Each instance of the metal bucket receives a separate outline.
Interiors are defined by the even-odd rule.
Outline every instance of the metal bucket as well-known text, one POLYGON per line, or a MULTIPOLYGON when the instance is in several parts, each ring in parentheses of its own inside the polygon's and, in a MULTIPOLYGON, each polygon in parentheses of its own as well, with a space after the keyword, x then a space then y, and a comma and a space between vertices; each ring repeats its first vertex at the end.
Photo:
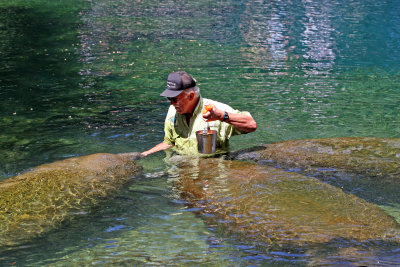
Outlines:
POLYGON ((212 130, 203 131, 205 130, 198 130, 200 131, 196 131, 196 135, 198 147, 198 152, 201 153, 206 154, 210 154, 215 153, 216 148, 217 132, 218 131, 212 130))

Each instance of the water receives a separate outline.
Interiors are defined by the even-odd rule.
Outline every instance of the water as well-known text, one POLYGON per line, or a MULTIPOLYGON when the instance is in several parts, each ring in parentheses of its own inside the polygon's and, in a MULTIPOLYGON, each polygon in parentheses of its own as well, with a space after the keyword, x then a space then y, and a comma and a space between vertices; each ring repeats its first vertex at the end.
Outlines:
MULTIPOLYGON (((182 68, 196 78, 204 96, 250 112, 258 123, 257 133, 231 138, 232 150, 270 142, 293 139, 350 136, 400 137, 399 111, 400 69, 400 8, 395 1, 299 1, 214 1, 180 2, 75 0, 63 1, 34 1, 14 0, 0 3, 0 155, 0 178, 5 179, 40 164, 70 157, 100 152, 116 153, 147 150, 163 139, 163 123, 169 102, 159 96, 169 72, 182 68)), ((202 264, 241 265, 275 263, 284 265, 306 263, 308 257, 288 255, 288 251, 263 254, 215 234, 174 195, 173 177, 165 173, 164 154, 160 153, 143 161, 147 174, 119 197, 111 200, 88 215, 23 248, 14 249, 0 259, 5 264, 33 265, 77 263, 106 264, 110 258, 137 264, 169 262, 179 259, 181 264, 202 264)), ((392 189, 383 182, 377 191, 375 180, 357 184, 336 182, 347 190, 382 206, 390 206, 393 214, 399 213, 399 201, 392 189)), ((393 260, 383 248, 381 258, 393 260)))

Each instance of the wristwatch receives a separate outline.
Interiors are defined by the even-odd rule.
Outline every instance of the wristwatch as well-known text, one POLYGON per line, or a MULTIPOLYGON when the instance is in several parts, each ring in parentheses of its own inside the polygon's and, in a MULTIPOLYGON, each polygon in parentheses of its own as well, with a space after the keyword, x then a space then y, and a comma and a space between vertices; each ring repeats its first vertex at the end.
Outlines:
POLYGON ((229 119, 229 117, 228 112, 225 111, 222 121, 223 122, 229 119))

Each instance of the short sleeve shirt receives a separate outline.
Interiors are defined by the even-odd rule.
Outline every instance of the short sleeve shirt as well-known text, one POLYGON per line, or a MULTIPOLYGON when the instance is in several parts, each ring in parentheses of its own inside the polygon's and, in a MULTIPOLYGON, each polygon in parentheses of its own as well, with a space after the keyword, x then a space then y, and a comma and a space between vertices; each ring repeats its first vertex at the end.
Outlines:
MULTIPOLYGON (((243 111, 243 112, 236 110, 225 104, 205 98, 200 97, 199 101, 196 107, 188 125, 185 116, 177 113, 174 106, 170 105, 165 121, 164 128, 165 135, 163 142, 174 146, 177 151, 182 154, 198 154, 197 148, 196 131, 205 129, 207 122, 203 119, 202 112, 205 105, 209 104, 213 104, 219 109, 226 111, 230 113, 245 114, 251 116, 249 112, 243 111)), ((218 121, 213 121, 207 123, 211 130, 217 130, 217 153, 228 149, 230 136, 246 133, 237 129, 229 123, 218 121)))

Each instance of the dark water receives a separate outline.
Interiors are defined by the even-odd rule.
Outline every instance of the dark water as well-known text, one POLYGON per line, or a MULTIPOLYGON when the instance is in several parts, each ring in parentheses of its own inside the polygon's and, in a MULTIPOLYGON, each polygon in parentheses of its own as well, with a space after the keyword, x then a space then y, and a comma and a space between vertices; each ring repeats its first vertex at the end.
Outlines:
MULTIPOLYGON (((232 138, 231 143, 232 150, 265 143, 292 139, 351 136, 400 137, 400 74, 400 7, 396 1, 344 0, 331 1, 295 0, 277 1, 106 1, 101 0, 35 1, 14 0, 0 3, 0 178, 7 178, 37 165, 69 157, 101 152, 115 153, 146 150, 163 139, 163 119, 169 103, 158 96, 165 86, 165 79, 169 72, 183 68, 196 78, 204 96, 229 104, 237 109, 250 111, 258 123, 257 133, 232 138)), ((75 263, 106 264, 110 258, 125 257, 143 263, 180 262, 187 265, 207 265, 215 263, 238 265, 277 263, 288 264, 307 263, 301 256, 290 256, 286 252, 264 255, 228 242, 210 232, 206 225, 173 196, 171 178, 164 174, 163 154, 157 154, 144 162, 147 174, 127 192, 85 217, 26 248, 15 249, 0 259, 6 264, 34 265, 75 263)), ((344 187, 380 205, 390 207, 392 214, 398 214, 400 203, 395 189, 380 183, 379 191, 374 181, 367 181, 362 184, 345 183, 344 187)), ((395 249, 381 257, 399 263, 392 256, 395 249)))

